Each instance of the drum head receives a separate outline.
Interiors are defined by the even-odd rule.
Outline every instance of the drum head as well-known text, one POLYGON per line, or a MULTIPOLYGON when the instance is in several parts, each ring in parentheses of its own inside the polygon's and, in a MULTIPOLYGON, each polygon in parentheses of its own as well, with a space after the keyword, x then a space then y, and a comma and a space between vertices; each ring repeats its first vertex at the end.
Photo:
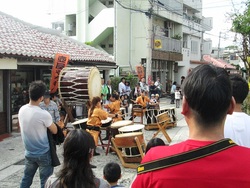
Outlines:
POLYGON ((121 132, 130 132, 142 130, 145 126, 142 124, 134 124, 136 125, 131 125, 119 128, 118 131, 121 132))
POLYGON ((104 124, 108 123, 112 121, 112 118, 109 117, 105 120, 101 120, 101 123, 104 124))
POLYGON ((133 132, 131 133, 125 133, 116 135, 115 138, 119 138, 130 137, 140 136, 144 134, 141 132, 133 132))
POLYGON ((133 121, 129 120, 120 120, 122 121, 118 121, 111 124, 111 128, 117 128, 129 125, 133 124, 133 121))
POLYGON ((89 98, 91 101, 93 97, 97 96, 101 96, 101 78, 99 70, 95 67, 93 67, 90 71, 88 82, 88 90, 89 98))
POLYGON ((83 118, 85 119, 81 119, 76 121, 71 124, 73 125, 78 125, 76 124, 86 123, 88 119, 89 118, 83 118))

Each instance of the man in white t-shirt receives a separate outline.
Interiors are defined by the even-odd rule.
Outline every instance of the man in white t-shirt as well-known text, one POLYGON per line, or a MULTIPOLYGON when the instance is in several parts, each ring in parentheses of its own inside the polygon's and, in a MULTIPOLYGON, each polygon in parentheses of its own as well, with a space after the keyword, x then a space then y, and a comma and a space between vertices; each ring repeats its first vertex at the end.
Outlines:
POLYGON ((122 77, 118 87, 119 94, 120 96, 125 94, 126 92, 125 78, 123 77, 122 77))
POLYGON ((226 138, 230 138, 239 145, 244 146, 250 148, 250 116, 243 112, 242 111, 241 107, 243 102, 247 96, 249 92, 249 88, 247 83, 246 80, 239 75, 238 74, 234 74, 229 76, 232 84, 233 92, 233 96, 236 102, 236 107, 235 105, 234 111, 232 115, 227 115, 224 128, 224 135, 226 138))
POLYGON ((26 188, 31 186, 34 175, 39 167, 39 171, 41 183, 41 187, 44 187, 45 183, 47 179, 53 172, 53 168, 51 158, 50 147, 48 138, 47 133, 47 127, 53 135, 57 133, 57 126, 53 123, 52 118, 49 112, 40 108, 39 104, 44 98, 44 94, 46 89, 46 85, 41 81, 35 81, 30 84, 29 91, 29 95, 30 99, 29 103, 21 107, 19 111, 18 116, 20 126, 21 134, 25 149, 25 165, 24 174, 21 183, 20 188, 26 188))

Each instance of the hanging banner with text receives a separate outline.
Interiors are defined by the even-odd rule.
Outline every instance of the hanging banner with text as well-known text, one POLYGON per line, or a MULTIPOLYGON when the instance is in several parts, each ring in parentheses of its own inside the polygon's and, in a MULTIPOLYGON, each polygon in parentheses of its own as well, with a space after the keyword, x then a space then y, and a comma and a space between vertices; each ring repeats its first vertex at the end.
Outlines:
POLYGON ((70 56, 66 54, 61 54, 57 53, 55 56, 54 63, 52 70, 51 76, 50 87, 50 93, 56 93, 58 88, 58 83, 60 71, 65 67, 67 66, 69 59, 70 56))
POLYGON ((144 69, 142 65, 138 65, 137 67, 136 65, 136 70, 139 80, 144 77, 145 77, 144 74, 144 69))

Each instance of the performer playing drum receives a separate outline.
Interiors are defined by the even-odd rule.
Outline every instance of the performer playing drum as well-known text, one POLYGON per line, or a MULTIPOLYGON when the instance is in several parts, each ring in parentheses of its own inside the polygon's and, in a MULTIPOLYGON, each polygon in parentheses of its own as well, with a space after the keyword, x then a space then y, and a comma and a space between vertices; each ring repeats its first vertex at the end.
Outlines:
MULTIPOLYGON (((88 112, 87 130, 88 130, 93 137, 95 142, 96 147, 98 144, 98 137, 100 132, 100 128, 102 125, 101 121, 106 119, 109 117, 118 117, 118 114, 109 114, 104 110, 101 107, 101 98, 99 97, 93 97, 90 108, 88 112)), ((95 155, 98 155, 95 150, 95 155)))
MULTIPOLYGON (((122 115, 121 110, 120 112, 121 103, 119 99, 119 96, 115 94, 112 94, 110 98, 111 103, 109 104, 104 105, 104 108, 107 108, 109 110, 110 114, 118 114, 122 115)), ((123 119, 120 117, 114 117, 113 120, 113 122, 119 121, 123 119)))

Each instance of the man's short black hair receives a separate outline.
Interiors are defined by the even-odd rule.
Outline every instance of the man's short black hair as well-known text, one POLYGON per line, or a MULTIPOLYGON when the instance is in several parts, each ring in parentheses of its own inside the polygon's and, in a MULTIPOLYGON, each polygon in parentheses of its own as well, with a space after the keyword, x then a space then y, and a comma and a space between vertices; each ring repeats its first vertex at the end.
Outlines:
POLYGON ((113 183, 118 181, 121 175, 121 169, 119 165, 120 164, 118 164, 114 162, 109 162, 111 163, 107 163, 105 166, 103 170, 103 174, 105 178, 109 183, 113 183))
POLYGON ((45 86, 44 82, 40 81, 35 81, 31 82, 31 83, 29 87, 29 96, 31 100, 36 101, 41 97, 44 96, 46 89, 46 84, 45 86))
POLYGON ((121 79, 121 83, 123 80, 126 80, 125 77, 122 77, 121 79))
POLYGON ((241 104, 242 104, 245 99, 247 96, 249 91, 249 87, 247 82, 244 78, 243 79, 241 75, 237 74, 232 74, 229 76, 232 84, 233 96, 236 102, 236 103, 241 104))
POLYGON ((232 96, 231 81, 230 83, 229 77, 225 69, 219 68, 212 65, 200 65, 192 70, 183 83, 183 92, 186 100, 189 106, 193 111, 195 118, 199 124, 208 126, 212 126, 221 121, 225 118, 226 114, 231 102, 232 96))

